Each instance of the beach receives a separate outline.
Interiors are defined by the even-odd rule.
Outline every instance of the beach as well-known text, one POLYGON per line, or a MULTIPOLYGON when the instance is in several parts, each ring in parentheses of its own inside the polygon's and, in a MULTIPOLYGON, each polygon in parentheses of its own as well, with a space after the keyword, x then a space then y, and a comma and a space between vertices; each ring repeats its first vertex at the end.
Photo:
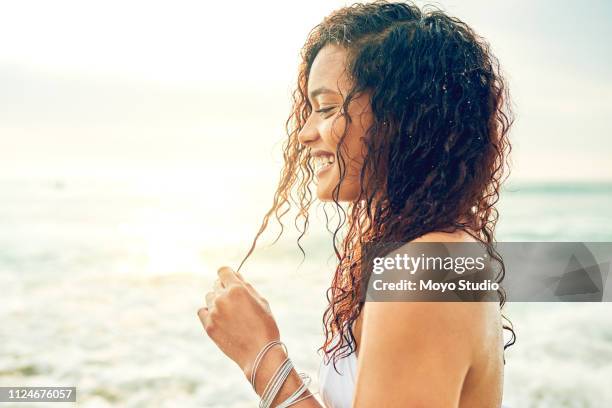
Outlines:
MULTIPOLYGON (((192 194, 199 188, 168 192, 145 190, 117 180, 101 182, 38 179, 34 180, 3 180, 0 184, 0 386, 77 386, 78 407, 206 407, 240 408, 253 406, 259 401, 240 370, 213 345, 204 332, 195 314, 222 264, 237 266, 271 196, 244 194, 254 199, 228 204, 192 194)), ((512 407, 576 407, 599 408, 612 405, 612 391, 608 385, 612 374, 612 305, 605 303, 579 304, 520 303, 507 305, 506 314, 514 322, 519 341, 506 352, 504 403, 512 407)), ((325 292, 334 268, 330 236, 315 216, 312 234, 303 241, 308 256, 302 265, 293 231, 272 247, 258 249, 241 271, 269 301, 296 368, 313 376, 312 391, 316 391, 316 376, 321 356, 316 353, 323 340, 321 318, 325 305, 325 292)), ((557 183, 514 185, 502 192, 498 241, 612 241, 612 184, 557 183)), ((18 407, 38 406, 21 402, 18 407)))

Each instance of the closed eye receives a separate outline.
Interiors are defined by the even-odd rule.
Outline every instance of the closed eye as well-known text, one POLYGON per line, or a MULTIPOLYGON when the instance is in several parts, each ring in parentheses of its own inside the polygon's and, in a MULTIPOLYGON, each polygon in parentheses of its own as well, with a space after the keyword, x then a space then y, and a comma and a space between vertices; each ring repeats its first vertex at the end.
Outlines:
POLYGON ((333 107, 328 107, 330 108, 318 109, 320 110, 315 110, 315 112, 320 113, 325 113, 330 111, 335 108, 333 107))

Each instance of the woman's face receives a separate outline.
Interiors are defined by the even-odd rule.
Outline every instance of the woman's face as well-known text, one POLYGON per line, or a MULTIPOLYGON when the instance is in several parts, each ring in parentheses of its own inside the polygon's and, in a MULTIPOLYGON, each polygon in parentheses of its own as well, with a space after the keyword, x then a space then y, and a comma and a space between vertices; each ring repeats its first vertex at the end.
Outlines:
MULTIPOLYGON (((340 115, 344 97, 349 92, 351 84, 345 69, 347 52, 344 48, 334 45, 327 45, 319 51, 311 67, 307 86, 308 98, 312 107, 312 112, 298 136, 299 142, 310 149, 311 159, 311 166, 315 171, 318 198, 323 201, 331 201, 333 191, 340 179, 340 169, 336 159, 337 144, 346 127, 346 119, 340 115)), ((360 174, 365 153, 365 148, 362 139, 373 120, 368 93, 363 93, 352 100, 348 108, 348 113, 352 120, 348 128, 339 153, 343 157, 345 166, 345 176, 339 190, 338 201, 356 201, 360 190, 360 174)))

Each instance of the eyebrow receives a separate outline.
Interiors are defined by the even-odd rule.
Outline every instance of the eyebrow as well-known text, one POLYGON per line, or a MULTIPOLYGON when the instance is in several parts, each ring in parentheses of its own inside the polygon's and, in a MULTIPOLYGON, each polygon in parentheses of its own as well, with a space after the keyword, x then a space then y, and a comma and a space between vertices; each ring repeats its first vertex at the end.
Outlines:
POLYGON ((331 93, 338 94, 338 92, 326 87, 320 87, 311 92, 309 97, 311 101, 313 99, 316 97, 321 94, 327 93, 331 93))

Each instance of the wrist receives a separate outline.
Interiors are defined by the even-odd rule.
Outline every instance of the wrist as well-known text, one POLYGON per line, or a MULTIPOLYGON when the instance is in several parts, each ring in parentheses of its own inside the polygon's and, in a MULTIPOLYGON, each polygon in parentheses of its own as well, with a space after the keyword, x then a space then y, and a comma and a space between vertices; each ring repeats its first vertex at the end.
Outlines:
POLYGON ((253 360, 243 367, 243 372, 248 381, 250 382, 254 374, 254 384, 252 384, 257 394, 262 394, 261 393, 277 368, 281 365, 288 356, 282 344, 275 344, 261 358, 259 363, 256 368, 253 360))
POLYGON ((271 346, 270 342, 264 343, 266 342, 253 342, 251 345, 251 350, 245 351, 245 355, 240 360, 236 360, 236 362, 243 372, 247 379, 250 379, 253 371, 258 363, 255 361, 259 358, 261 363, 261 358, 266 356, 265 355, 275 346, 271 346), (267 347, 267 351, 265 350, 267 347))
POLYGON ((250 381, 254 367, 254 361, 251 360, 242 366, 241 367, 242 371, 246 378, 246 379, 250 381))

